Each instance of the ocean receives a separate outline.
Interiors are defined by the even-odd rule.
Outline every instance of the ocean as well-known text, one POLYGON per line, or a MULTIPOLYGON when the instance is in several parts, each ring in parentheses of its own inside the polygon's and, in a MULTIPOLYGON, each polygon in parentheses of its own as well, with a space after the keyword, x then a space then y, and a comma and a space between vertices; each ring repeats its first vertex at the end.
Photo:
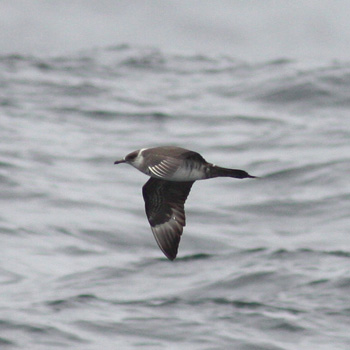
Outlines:
MULTIPOLYGON (((142 2, 82 1, 55 3, 2 1, 3 32, 0 54, 0 287, 0 348, 34 350, 62 349, 93 350, 97 349, 280 350, 350 350, 350 117, 350 60, 342 50, 342 40, 350 36, 350 28, 339 38, 341 20, 334 25, 334 12, 327 12, 325 2, 306 1, 304 8, 278 1, 244 3, 223 1, 220 7, 209 1, 197 2, 142 2), (161 145, 177 145, 200 153, 207 161, 226 167, 243 169, 260 178, 243 180, 223 178, 195 182, 186 204, 187 220, 176 261, 168 261, 157 246, 145 214, 141 189, 148 177, 126 164, 114 165, 114 161, 137 149, 161 145), (299 25, 290 42, 281 42, 288 23, 297 18, 299 24, 311 23, 313 37, 299 25), (83 14, 76 29, 70 20, 78 13, 83 14), (112 19, 117 19, 116 26, 123 29, 112 36, 112 19), (236 5, 234 16, 240 21, 231 24, 232 2, 236 5), (273 15, 278 19, 269 27, 268 19, 273 15), (292 51, 298 37, 302 45, 292 51), (153 40, 140 42, 151 33, 153 40), (66 26, 61 14, 69 15, 66 26), (99 31, 105 18, 105 32, 99 31), (328 39, 320 44, 319 36, 328 39)), ((346 1, 334 11, 346 10, 346 1)))

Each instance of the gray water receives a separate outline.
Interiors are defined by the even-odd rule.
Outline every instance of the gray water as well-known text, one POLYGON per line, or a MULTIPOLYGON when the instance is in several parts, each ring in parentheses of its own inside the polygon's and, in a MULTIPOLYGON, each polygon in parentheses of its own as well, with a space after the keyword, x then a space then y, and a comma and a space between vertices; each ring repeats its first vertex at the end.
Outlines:
POLYGON ((277 58, 251 61, 207 51, 200 54, 174 53, 161 48, 125 43, 52 55, 25 54, 20 52, 4 53, 0 56, 0 264, 0 349, 227 349, 250 350, 350 349, 350 245, 349 241, 350 209, 350 124, 349 113, 350 65, 348 60, 277 58), (215 179, 196 182, 186 203, 187 222, 176 261, 169 262, 157 247, 145 215, 141 189, 148 178, 128 165, 113 165, 114 161, 136 149, 167 144, 182 146, 201 153, 208 161, 227 167, 241 168, 261 178, 255 180, 215 179))

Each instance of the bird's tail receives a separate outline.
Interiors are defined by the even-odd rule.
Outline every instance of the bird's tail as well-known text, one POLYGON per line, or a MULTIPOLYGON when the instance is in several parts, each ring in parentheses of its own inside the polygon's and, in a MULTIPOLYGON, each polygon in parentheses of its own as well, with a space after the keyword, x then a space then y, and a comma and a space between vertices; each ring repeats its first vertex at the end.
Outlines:
POLYGON ((237 169, 232 169, 220 167, 214 165, 210 167, 210 178, 219 177, 230 177, 242 179, 245 178, 256 178, 255 176, 249 175, 246 171, 237 169))

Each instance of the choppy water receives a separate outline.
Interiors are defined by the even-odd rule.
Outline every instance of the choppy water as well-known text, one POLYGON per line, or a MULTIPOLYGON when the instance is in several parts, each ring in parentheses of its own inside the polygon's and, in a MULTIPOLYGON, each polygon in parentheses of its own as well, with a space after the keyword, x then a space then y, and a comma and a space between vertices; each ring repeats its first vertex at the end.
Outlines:
POLYGON ((350 66, 348 62, 309 62, 287 59, 254 63, 213 55, 176 55, 150 48, 122 45, 49 58, 18 55, 0 56, 0 223, 1 249, 0 348, 9 349, 235 349, 243 350, 350 349, 350 246, 349 242, 350 208, 350 126, 349 112, 350 66), (127 165, 114 166, 113 162, 134 149, 164 144, 174 144, 200 152, 207 160, 223 166, 241 168, 263 178, 256 180, 215 179, 195 183, 187 202, 187 223, 176 262, 169 262, 157 247, 145 216, 141 188, 148 178, 127 165))

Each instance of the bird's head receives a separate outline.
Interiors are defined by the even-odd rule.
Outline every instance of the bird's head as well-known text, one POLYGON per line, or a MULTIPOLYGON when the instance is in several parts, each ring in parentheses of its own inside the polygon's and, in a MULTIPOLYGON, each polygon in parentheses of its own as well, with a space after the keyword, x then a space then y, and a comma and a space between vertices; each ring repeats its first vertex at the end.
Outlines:
POLYGON ((123 159, 115 161, 114 164, 127 163, 131 164, 132 163, 134 162, 137 157, 139 153, 139 150, 132 152, 125 156, 123 159))

